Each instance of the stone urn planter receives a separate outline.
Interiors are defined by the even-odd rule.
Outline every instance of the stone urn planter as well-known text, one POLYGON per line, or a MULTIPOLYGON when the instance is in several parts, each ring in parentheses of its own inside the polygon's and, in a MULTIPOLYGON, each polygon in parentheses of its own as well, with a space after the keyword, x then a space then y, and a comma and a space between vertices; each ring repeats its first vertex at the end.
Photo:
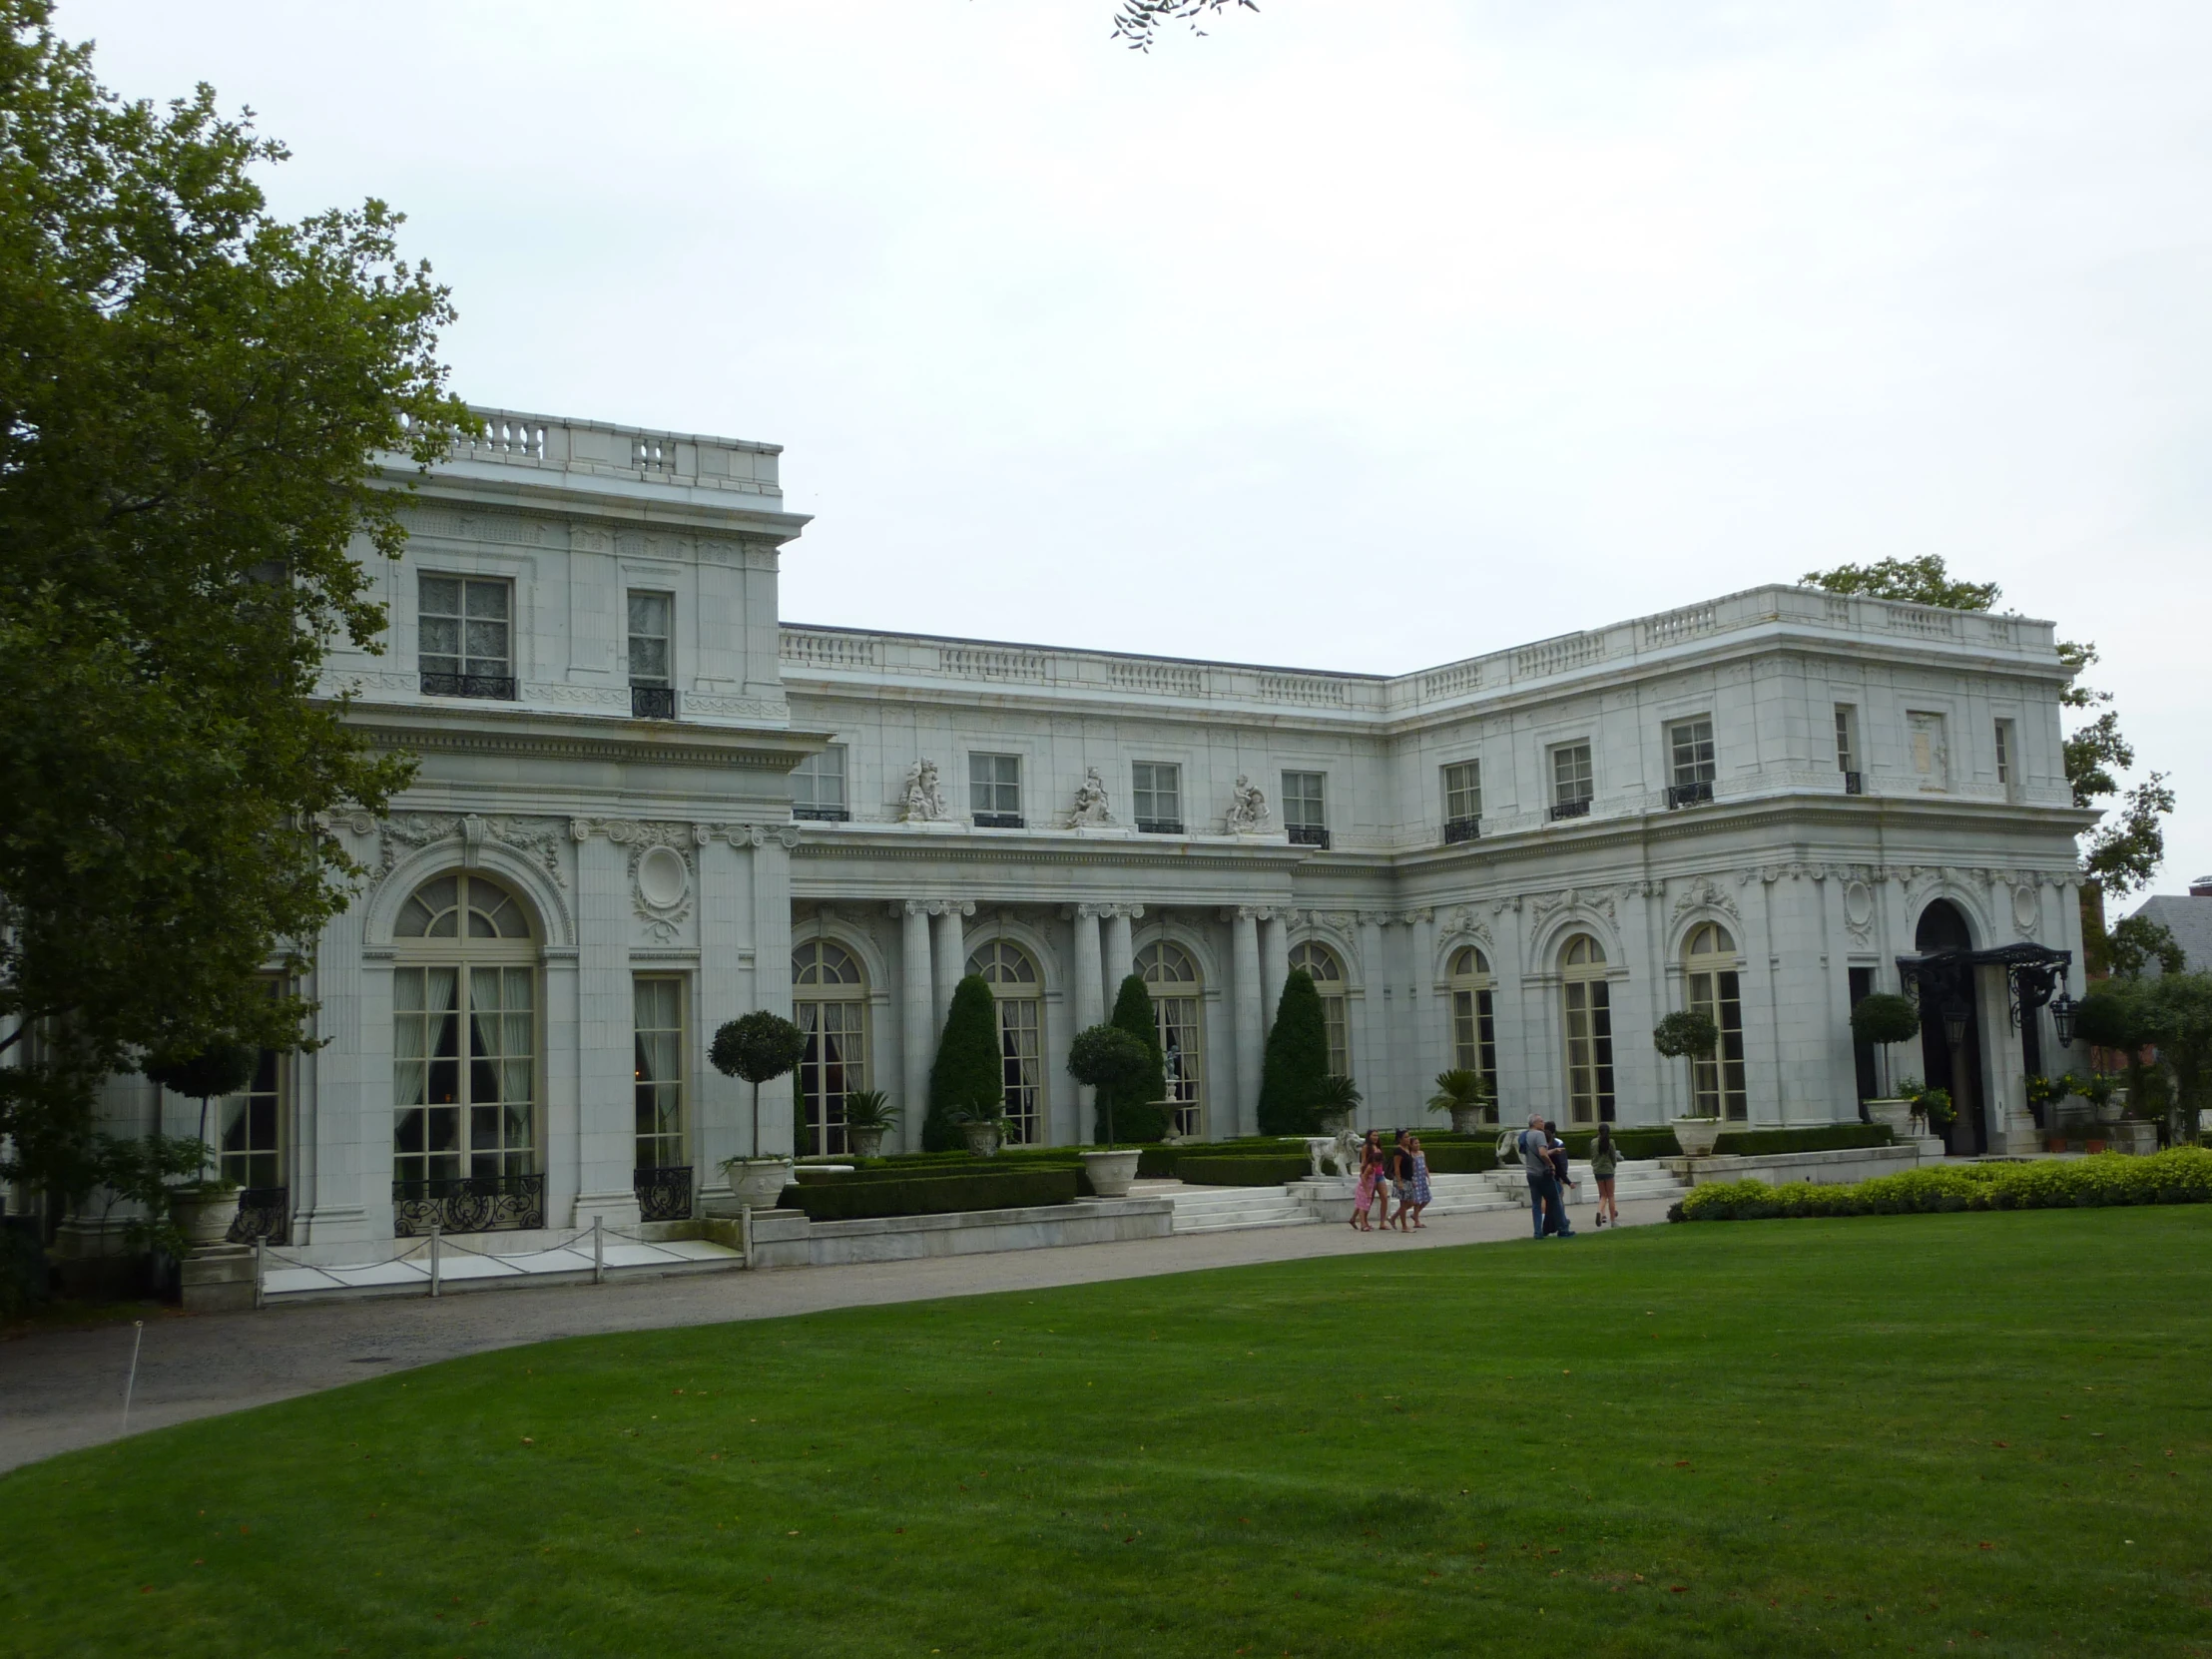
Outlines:
POLYGON ((1895 1141, 1902 1142, 1912 1137, 1914 1133, 1913 1123, 1915 1111, 1912 1101, 1901 1099, 1873 1099, 1866 1102, 1870 1116, 1875 1123, 1889 1127, 1895 1141))
POLYGON ((1001 1137, 999 1126, 994 1123, 973 1123, 960 1126, 970 1154, 978 1158, 993 1158, 999 1149, 1001 1137))
POLYGON ((1716 1143, 1726 1126, 1724 1120, 1717 1118, 1677 1118, 1670 1124, 1685 1157, 1700 1158, 1711 1156, 1716 1143))
POLYGON ((1333 1136, 1341 1135, 1351 1130, 1353 1125, 1353 1112, 1349 1110, 1342 1110, 1321 1113, 1317 1121, 1323 1133, 1333 1136))
POLYGON ((1484 1122, 1483 1109, 1478 1106, 1450 1108, 1450 1117, 1453 1134, 1470 1137, 1479 1136, 1486 1128, 1494 1127, 1484 1122))
POLYGON ((850 1156, 863 1159, 872 1159, 880 1156, 880 1149, 886 1130, 880 1127, 866 1128, 847 1125, 845 1132, 850 1156))
POLYGON ((767 1157, 763 1158, 737 1158, 726 1161, 722 1166, 735 1198, 740 1204, 759 1209, 774 1208, 783 1190, 792 1181, 793 1161, 790 1157, 767 1157))
POLYGON ((1118 1198, 1126 1196, 1137 1175, 1141 1154, 1137 1149, 1085 1151, 1080 1155, 1094 1193, 1100 1198, 1118 1198))
POLYGON ((171 1218, 195 1253, 224 1244, 240 1212, 240 1191, 234 1186, 221 1186, 210 1183, 175 1189, 170 1196, 171 1218))

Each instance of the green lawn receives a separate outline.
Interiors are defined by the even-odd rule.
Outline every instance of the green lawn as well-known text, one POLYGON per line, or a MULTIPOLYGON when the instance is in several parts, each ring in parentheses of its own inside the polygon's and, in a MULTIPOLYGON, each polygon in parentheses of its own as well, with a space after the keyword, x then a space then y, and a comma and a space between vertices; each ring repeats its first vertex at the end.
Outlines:
POLYGON ((660 1334, 577 1340, 453 1363, 42 1463, 0 1478, 0 1653, 112 1655, 1297 1654, 2212 1654, 2212 1207, 1718 1224, 1458 1249, 1357 1257, 660 1334))

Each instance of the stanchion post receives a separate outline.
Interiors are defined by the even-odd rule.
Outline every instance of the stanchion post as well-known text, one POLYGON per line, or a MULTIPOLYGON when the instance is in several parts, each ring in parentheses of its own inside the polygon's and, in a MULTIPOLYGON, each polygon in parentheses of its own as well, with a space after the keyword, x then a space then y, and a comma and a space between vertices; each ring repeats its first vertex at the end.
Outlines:
POLYGON ((748 1204, 741 1204, 741 1256, 744 1268, 751 1271, 754 1262, 752 1206, 748 1204))
POLYGON ((596 1214, 593 1219, 593 1283, 604 1284, 605 1267, 604 1262, 603 1217, 596 1214))
POLYGON ((266 1257, 267 1233, 257 1233, 255 1240, 255 1256, 254 1307, 258 1312, 266 1307, 266 1257))
POLYGON ((432 1298, 441 1296, 441 1226, 433 1222, 430 1234, 430 1262, 428 1295, 432 1298))

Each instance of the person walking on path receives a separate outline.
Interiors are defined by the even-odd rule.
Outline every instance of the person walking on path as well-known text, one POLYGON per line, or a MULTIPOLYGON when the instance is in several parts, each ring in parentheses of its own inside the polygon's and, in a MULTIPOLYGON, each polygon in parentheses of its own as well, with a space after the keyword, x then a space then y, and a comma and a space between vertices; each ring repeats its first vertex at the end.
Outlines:
POLYGON ((1408 1231, 1413 1197, 1413 1163, 1409 1144, 1410 1130, 1401 1129, 1396 1133, 1390 1155, 1391 1190, 1397 1200, 1394 1216, 1387 1216, 1385 1225, 1394 1224, 1400 1232, 1408 1231))
POLYGON ((1589 1166, 1597 1187, 1596 1225, 1601 1228, 1610 1222, 1617 1227, 1620 1221, 1615 1197, 1615 1184, 1619 1158, 1611 1137, 1610 1125, 1601 1122, 1589 1162, 1589 1166))
POLYGON ((1569 1155, 1565 1143, 1559 1133, 1555 1122, 1547 1120, 1544 1125, 1549 1156, 1558 1185, 1562 1224, 1564 1224, 1566 1209, 1573 1195, 1574 1186, 1569 1155))
POLYGON ((1360 1172, 1355 1193, 1355 1209, 1350 1224, 1355 1230, 1373 1231, 1370 1216, 1378 1185, 1382 1178, 1382 1156, 1379 1142, 1379 1131, 1370 1130, 1362 1143, 1360 1172))
POLYGON ((1407 1140, 1412 1166, 1412 1228, 1419 1229, 1425 1226, 1420 1217, 1432 1198, 1428 1168, 1418 1135, 1412 1132, 1407 1140))
POLYGON ((1518 1138, 1517 1145, 1523 1159, 1525 1176, 1529 1187, 1533 1235, 1538 1240, 1548 1236, 1571 1237, 1573 1232, 1566 1225, 1555 1172, 1549 1153, 1549 1137, 1540 1114, 1531 1113, 1527 1127, 1518 1138))

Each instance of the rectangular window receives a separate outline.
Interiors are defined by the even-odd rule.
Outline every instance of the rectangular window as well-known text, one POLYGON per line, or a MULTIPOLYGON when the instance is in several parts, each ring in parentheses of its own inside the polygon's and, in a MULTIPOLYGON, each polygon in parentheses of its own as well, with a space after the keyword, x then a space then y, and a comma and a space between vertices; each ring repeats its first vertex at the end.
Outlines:
POLYGON ((2009 720, 1998 720, 1994 726, 1995 753, 1997 781, 2009 800, 2012 794, 2015 781, 2014 743, 2013 726, 2009 720))
POLYGON ((669 976, 637 976, 634 981, 635 1167, 640 1172, 675 1170, 685 1165, 684 980, 669 976))
MULTIPOLYGON (((255 1075, 245 1091, 217 1101, 219 1174, 251 1193, 284 1187, 281 1153, 282 1056, 273 1049, 260 1049, 255 1075)), ((250 1208, 255 1201, 250 1197, 245 1202, 250 1208)))
POLYGON ((1020 758, 1014 755, 970 754, 971 815, 977 827, 1018 829, 1023 827, 1020 782, 1020 758))
POLYGON ((1178 764, 1135 762, 1133 766, 1133 807, 1137 830, 1143 832, 1182 833, 1183 824, 1180 791, 1180 768, 1178 764))
POLYGON ((423 574, 418 579, 419 669, 423 694, 512 700, 516 696, 510 637, 512 584, 502 579, 423 574))
POLYGON ((676 713, 673 674, 673 596, 665 592, 633 591, 628 594, 628 660, 634 718, 674 719, 676 713))
POLYGON ((1671 723, 1667 729, 1670 765, 1670 782, 1667 793, 1667 805, 1671 809, 1712 801, 1715 772, 1715 755, 1711 720, 1705 717, 1671 723))
POLYGON ((1554 820, 1586 816, 1593 796, 1593 776, 1591 746, 1586 742, 1555 746, 1551 751, 1553 799, 1549 816, 1554 820))
POLYGON ((843 745, 831 744, 823 751, 807 758, 792 774, 794 817, 798 820, 842 822, 849 819, 846 785, 846 751, 843 745))
POLYGON ((1859 748, 1855 707, 1838 703, 1833 707, 1837 765, 1845 780, 1846 794, 1863 794, 1863 769, 1859 748))
POLYGON ((1283 815, 1291 843, 1328 847, 1329 841, 1325 801, 1325 774, 1312 772, 1284 772, 1282 776, 1283 815))
POLYGON ((1722 1032, 1719 1047, 1712 1055, 1691 1059, 1691 1075, 1694 1114, 1744 1122, 1749 1115, 1739 976, 1734 970, 1691 971, 1686 978, 1686 1006, 1710 1017, 1722 1032))
POLYGON ((1455 990, 1452 994, 1454 1059, 1457 1066, 1477 1072, 1491 1088, 1490 1105, 1486 1113, 1487 1120, 1496 1122, 1496 1045, 1493 991, 1485 987, 1455 990))
POLYGON ((1608 982, 1601 978, 1569 981, 1564 985, 1568 1091, 1570 1120, 1577 1124, 1615 1121, 1614 1063, 1608 982))
POLYGON ((1444 810, 1444 840, 1449 843, 1478 837, 1482 804, 1479 760, 1446 765, 1441 769, 1444 810))

